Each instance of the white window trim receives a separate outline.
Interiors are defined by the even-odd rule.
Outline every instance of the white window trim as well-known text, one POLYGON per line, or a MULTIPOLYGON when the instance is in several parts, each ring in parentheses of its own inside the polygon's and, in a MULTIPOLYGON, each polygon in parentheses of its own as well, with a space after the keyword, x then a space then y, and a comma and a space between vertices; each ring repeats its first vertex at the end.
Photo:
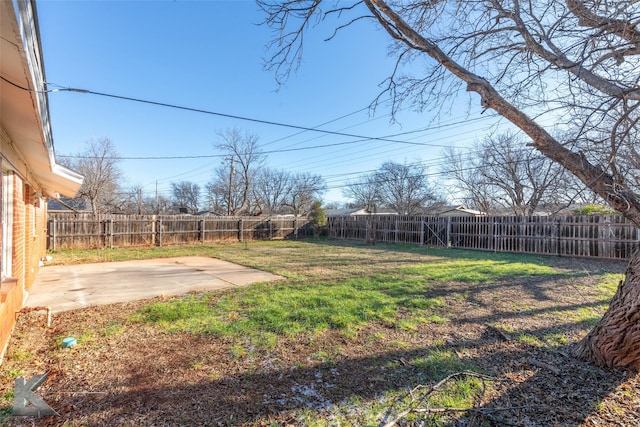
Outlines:
POLYGON ((11 277, 13 273, 12 269, 13 247, 13 172, 9 171, 5 172, 3 170, 2 177, 3 182, 2 189, 2 204, 3 202, 2 211, 3 218, 2 225, 2 281, 7 277, 11 277))

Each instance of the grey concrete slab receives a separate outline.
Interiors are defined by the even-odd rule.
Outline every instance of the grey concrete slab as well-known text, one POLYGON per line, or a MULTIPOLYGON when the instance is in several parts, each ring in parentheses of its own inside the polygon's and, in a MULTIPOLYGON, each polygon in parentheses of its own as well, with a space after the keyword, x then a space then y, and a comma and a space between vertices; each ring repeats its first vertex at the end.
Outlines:
POLYGON ((211 291, 246 285, 257 282, 265 282, 283 279, 280 276, 209 257, 175 257, 146 260, 42 267, 30 292, 26 303, 26 307, 50 307, 53 313, 90 306, 146 299, 162 295, 178 295, 194 291, 211 291))

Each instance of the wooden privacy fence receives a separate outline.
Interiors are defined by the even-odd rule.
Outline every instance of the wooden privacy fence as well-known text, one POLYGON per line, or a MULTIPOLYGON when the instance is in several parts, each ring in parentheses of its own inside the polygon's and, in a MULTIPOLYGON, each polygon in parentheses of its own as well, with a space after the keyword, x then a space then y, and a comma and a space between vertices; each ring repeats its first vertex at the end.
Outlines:
MULTIPOLYGON (((328 233, 333 238, 374 242, 405 243, 501 252, 508 252, 615 259, 627 259, 640 242, 640 230, 620 215, 544 217, 487 216, 479 217, 440 217, 385 215, 328 217, 328 233)), ((154 246, 185 244, 203 242, 269 240, 311 236, 312 231, 306 218, 280 217, 228 217, 110 215, 97 218, 93 214, 54 213, 49 215, 47 231, 47 248, 52 250, 111 247, 154 246)))
POLYGON ((60 213, 50 213, 48 217, 47 232, 47 249, 52 250, 115 247, 153 246, 184 244, 204 242, 264 240, 304 237, 312 234, 307 218, 279 217, 205 217, 182 215, 110 215, 96 216, 92 214, 60 213))
POLYGON ((627 259, 638 245, 640 238, 640 230, 620 215, 543 217, 488 216, 476 217, 435 217, 388 215, 367 215, 361 216, 328 217, 329 236, 343 239, 354 239, 372 242, 407 243, 500 252, 507 252, 614 259, 627 259))

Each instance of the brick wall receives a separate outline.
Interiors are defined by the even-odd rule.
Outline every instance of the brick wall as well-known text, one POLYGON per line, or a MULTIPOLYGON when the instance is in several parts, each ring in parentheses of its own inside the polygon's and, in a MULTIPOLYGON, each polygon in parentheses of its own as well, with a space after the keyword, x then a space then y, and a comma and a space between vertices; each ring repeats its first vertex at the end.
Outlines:
POLYGON ((0 289, 0 343, 3 354, 15 323, 15 312, 21 308, 24 295, 22 288, 16 279, 11 279, 2 283, 2 287, 0 289))
POLYGON ((46 203, 35 195, 33 188, 16 174, 10 176, 13 181, 13 193, 11 198, 13 206, 12 231, 13 235, 12 272, 12 278, 3 282, 0 288, 0 351, 4 352, 15 322, 15 313, 22 308, 26 294, 25 289, 30 289, 34 282, 39 268, 39 261, 46 253, 46 203))
POLYGON ((24 284, 26 289, 30 289, 34 281, 39 268, 39 260, 45 254, 40 254, 38 246, 38 239, 40 234, 36 228, 36 214, 38 199, 34 194, 35 190, 29 185, 25 185, 24 198, 25 202, 24 206, 25 222, 25 239, 24 243, 25 247, 25 280, 24 284))
POLYGON ((13 174, 13 225, 12 229, 13 241, 13 245, 12 276, 18 279, 20 287, 24 286, 25 270, 25 264, 26 260, 25 253, 25 212, 24 189, 24 182, 20 176, 13 174))
POLYGON ((47 233, 47 204, 45 200, 40 198, 36 198, 31 201, 29 210, 30 209, 33 226, 33 234, 29 251, 30 255, 29 257, 31 264, 31 274, 26 283, 26 288, 30 290, 38 272, 41 258, 46 255, 47 233))

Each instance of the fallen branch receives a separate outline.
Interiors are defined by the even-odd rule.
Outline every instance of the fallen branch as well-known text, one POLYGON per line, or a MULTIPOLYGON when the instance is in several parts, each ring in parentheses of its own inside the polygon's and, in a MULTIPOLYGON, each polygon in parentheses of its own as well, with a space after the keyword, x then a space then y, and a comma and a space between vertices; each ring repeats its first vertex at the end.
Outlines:
MULTIPOLYGON (((498 381, 507 381, 507 379, 498 378, 470 371, 464 371, 451 374, 432 386, 418 385, 408 392, 412 398, 410 406, 417 402, 422 402, 428 397, 449 381, 455 378, 466 376, 469 376, 479 378, 483 380, 498 381), (417 391, 424 388, 428 389, 425 393, 419 400, 415 399, 414 394, 417 391)), ((431 409, 428 409, 411 407, 401 412, 391 421, 385 424, 384 427, 393 427, 402 419, 412 412, 427 412, 431 409)), ((467 409, 459 408, 452 408, 451 411, 468 411, 478 408, 471 408, 467 409)), ((431 408, 437 413, 439 409, 443 412, 449 408, 431 408)))
POLYGON ((56 391, 49 391, 45 394, 93 394, 103 394, 108 396, 109 392, 103 392, 83 391, 72 391, 68 392, 56 391))
POLYGON ((541 361, 539 361, 535 359, 528 359, 528 362, 532 365, 537 366, 537 367, 549 370, 555 374, 556 375, 560 375, 562 371, 558 368, 554 366, 541 361))
MULTIPOLYGON (((491 414, 498 412, 537 408, 547 408, 547 405, 522 405, 524 406, 504 407, 498 407, 466 408, 446 407, 424 408, 411 408, 402 412, 392 421, 384 425, 384 427, 393 427, 403 418, 412 413, 438 413, 461 412, 472 413, 491 418, 491 414)), ((510 425, 518 425, 516 424, 510 424, 503 421, 503 423, 510 425)))
POLYGON ((500 328, 490 325, 486 325, 487 328, 492 331, 498 335, 505 341, 510 341, 512 340, 512 336, 508 333, 500 328))
POLYGON ((434 413, 457 412, 470 412, 477 413, 483 415, 490 414, 488 413, 507 411, 524 409, 541 408, 547 408, 547 405, 521 405, 523 406, 505 407, 492 407, 470 408, 441 407, 431 408, 416 408, 411 412, 420 413, 434 413))

